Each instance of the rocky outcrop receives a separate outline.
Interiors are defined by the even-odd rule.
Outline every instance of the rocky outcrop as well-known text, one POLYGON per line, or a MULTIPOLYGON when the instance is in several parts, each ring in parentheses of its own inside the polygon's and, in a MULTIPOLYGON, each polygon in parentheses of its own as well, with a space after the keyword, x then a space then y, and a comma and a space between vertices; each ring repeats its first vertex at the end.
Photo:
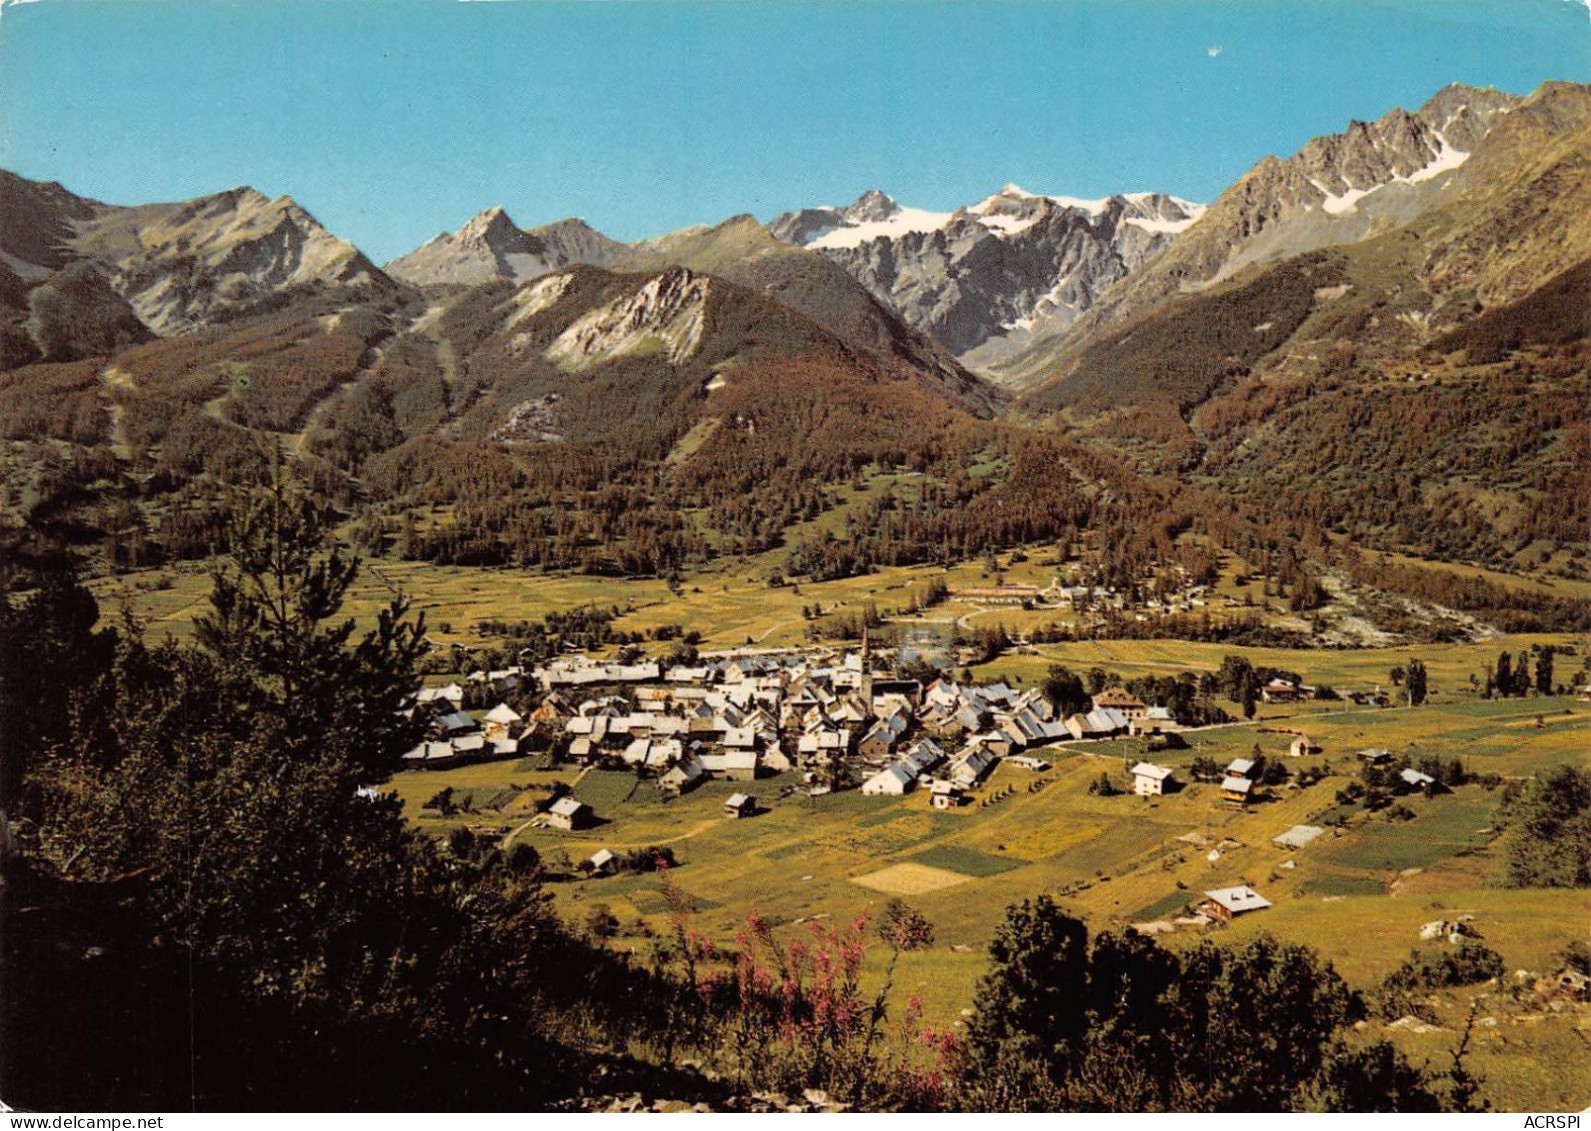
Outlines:
POLYGON ((197 328, 219 312, 255 301, 288 286, 318 284, 391 289, 393 283, 352 244, 331 234, 290 197, 270 198, 246 186, 184 202, 123 207, 80 198, 54 183, 33 182, 0 171, 0 259, 20 277, 34 282, 70 264, 91 264, 130 305, 144 325, 163 335, 197 328))
POLYGON ((126 296, 145 323, 163 335, 201 326, 216 308, 243 304, 295 284, 328 283, 347 286, 391 286, 390 282, 354 245, 331 234, 290 197, 271 199, 251 188, 240 188, 178 205, 124 210, 102 222, 107 228, 135 222, 122 255, 96 232, 86 234, 84 246, 109 252, 112 283, 126 296))
POLYGON ((632 294, 590 311, 573 321, 546 350, 547 359, 566 368, 585 368, 616 357, 649 349, 661 349, 674 365, 692 355, 701 341, 710 281, 684 268, 673 268, 649 280, 632 294))
POLYGON ((1314 138, 1290 158, 1265 157, 1226 190, 1191 229, 1146 266, 1107 291, 1086 315, 1001 363, 998 378, 1020 387, 1053 373, 1092 336, 1129 322, 1170 298, 1217 283, 1250 266, 1332 246, 1354 243, 1403 226, 1465 195, 1476 178, 1470 160, 1496 126, 1525 102, 1520 97, 1495 90, 1456 85, 1441 90, 1415 113, 1397 108, 1373 122, 1351 122, 1345 132, 1314 138))

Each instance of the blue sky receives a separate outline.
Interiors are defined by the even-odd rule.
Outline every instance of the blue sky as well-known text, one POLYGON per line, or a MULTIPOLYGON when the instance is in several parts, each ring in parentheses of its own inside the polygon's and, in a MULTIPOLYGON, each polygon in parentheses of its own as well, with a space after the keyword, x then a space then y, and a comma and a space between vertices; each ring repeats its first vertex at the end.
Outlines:
POLYGON ((916 207, 951 209, 1015 181, 1030 190, 1088 197, 1147 188, 1209 201, 1265 153, 1290 154, 1311 137, 1402 105, 1412 109, 1451 80, 1526 92, 1548 79, 1591 80, 1591 23, 1586 6, 1564 0, 1019 0, 1008 2, 693 0, 202 0, 37 0, 0 9, 0 166, 114 203, 180 199, 241 184, 292 197, 381 262, 497 203, 525 227, 576 214, 617 238, 634 239, 747 211, 765 219, 796 206, 844 202, 875 186, 916 207))

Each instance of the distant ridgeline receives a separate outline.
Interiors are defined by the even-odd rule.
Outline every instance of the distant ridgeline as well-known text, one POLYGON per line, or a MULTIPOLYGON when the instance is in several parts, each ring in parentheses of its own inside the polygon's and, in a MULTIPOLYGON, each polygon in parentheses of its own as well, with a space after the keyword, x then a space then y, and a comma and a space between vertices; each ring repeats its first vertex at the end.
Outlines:
POLYGON ((0 173, 0 405, 6 538, 44 536, 86 552, 101 569, 205 557, 220 543, 227 487, 256 477, 262 444, 286 449, 350 521, 347 534, 366 552, 437 562, 674 578, 707 562, 780 550, 784 575, 829 579, 894 565, 974 559, 1000 549, 1089 537, 1114 588, 1140 586, 1198 540, 1254 563, 1291 561, 1294 612, 1327 600, 1327 577, 1432 600, 1513 627, 1568 628, 1585 620, 1578 603, 1420 568, 1409 555, 1568 579, 1583 576, 1591 430, 1584 411, 1591 217, 1591 88, 1554 82, 1525 97, 1460 87, 1257 165, 1208 207, 1149 192, 1084 201, 1007 189, 951 214, 924 213, 872 192, 845 209, 804 209, 763 225, 746 216, 632 245, 610 240, 576 220, 525 230, 496 208, 381 268, 294 203, 241 188, 181 203, 119 207, 0 173), (1404 554, 1403 562, 1344 554, 1346 546, 1404 554))

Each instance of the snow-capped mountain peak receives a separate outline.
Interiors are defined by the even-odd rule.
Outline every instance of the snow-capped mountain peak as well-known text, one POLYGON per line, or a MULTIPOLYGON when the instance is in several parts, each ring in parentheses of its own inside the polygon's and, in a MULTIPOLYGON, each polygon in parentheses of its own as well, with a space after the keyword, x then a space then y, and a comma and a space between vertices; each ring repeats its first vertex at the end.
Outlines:
POLYGON ((817 250, 854 248, 880 238, 893 239, 915 233, 933 232, 943 227, 952 215, 905 207, 880 190, 872 189, 865 192, 852 203, 842 208, 826 207, 806 210, 779 218, 790 222, 788 235, 775 230, 775 235, 786 241, 817 250))
POLYGON ((988 364, 1035 336, 1061 329, 1091 305, 1095 293, 1127 273, 1198 219, 1204 207, 1166 194, 1144 192, 1093 199, 1040 194, 1010 182, 992 195, 948 213, 904 206, 879 190, 869 190, 849 206, 806 209, 777 217, 768 228, 778 239, 819 252, 838 264, 920 330, 938 339, 970 364, 988 364))

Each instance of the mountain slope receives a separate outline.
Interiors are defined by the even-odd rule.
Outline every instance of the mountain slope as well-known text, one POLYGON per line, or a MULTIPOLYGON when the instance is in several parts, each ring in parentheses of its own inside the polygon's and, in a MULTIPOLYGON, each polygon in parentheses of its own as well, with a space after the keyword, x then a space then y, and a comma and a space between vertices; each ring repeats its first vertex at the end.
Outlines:
MULTIPOLYGON (((1179 296, 1205 289, 1250 267, 1321 248, 1352 244, 1404 227, 1436 252, 1444 241, 1484 244, 1493 225, 1522 219, 1532 251, 1502 250, 1510 265, 1519 265, 1577 225, 1572 218, 1582 197, 1571 180, 1582 144, 1570 141, 1565 152, 1543 152, 1564 143, 1585 121, 1586 87, 1548 83, 1527 98, 1459 85, 1444 88, 1413 115, 1398 108, 1372 123, 1354 122, 1346 132, 1314 139, 1290 159, 1266 158, 1237 181, 1167 251, 1102 296, 1094 309, 1061 334, 1039 342, 1001 367, 998 377, 1020 387, 1045 380, 1086 347, 1092 336, 1140 320, 1157 306, 1179 296), (1543 211, 1565 218, 1556 227, 1535 224, 1543 211), (1538 199, 1518 183, 1521 175, 1537 182, 1538 199), (1555 171, 1533 167, 1550 160, 1563 166, 1555 171)), ((1442 252, 1421 273, 1440 291, 1442 252)), ((1553 257, 1559 270, 1575 260, 1577 251, 1553 257)), ((1485 274, 1473 280, 1482 292, 1490 283, 1485 274)), ((1526 266, 1526 273, 1538 283, 1543 275, 1526 266)))
POLYGON ((291 286, 320 283, 391 291, 393 283, 353 245, 333 235, 288 196, 272 199, 246 186, 186 202, 111 209, 98 218, 73 241, 74 250, 107 268, 116 287, 151 328, 166 335, 201 325, 224 308, 244 305, 291 286))
POLYGON ((966 371, 947 350, 928 336, 908 326, 890 307, 869 293, 846 272, 822 256, 781 242, 751 216, 741 215, 709 228, 692 229, 635 245, 618 263, 628 269, 654 269, 672 263, 717 275, 796 310, 851 345, 884 360, 929 374, 946 395, 985 416, 1002 402, 997 392, 966 371))
POLYGON ((501 207, 494 207, 476 215, 455 233, 443 233, 413 251, 388 263, 385 268, 392 276, 418 286, 449 285, 475 285, 488 282, 528 280, 576 262, 606 267, 624 252, 624 246, 603 236, 575 218, 539 229, 521 230, 501 207))
POLYGON ((362 288, 389 295, 396 286, 353 245, 333 235, 288 196, 273 200, 247 187, 185 201, 122 207, 81 198, 56 184, 32 182, 0 170, 0 258, 18 275, 33 282, 72 263, 87 262, 100 272, 148 328, 162 334, 181 333, 293 287, 320 285, 362 288))
POLYGON ((394 275, 417 285, 437 287, 523 281, 578 263, 627 272, 655 272, 676 266, 713 275, 766 296, 811 319, 853 347, 885 361, 931 375, 947 394, 986 416, 1002 401, 996 392, 967 372, 942 346, 904 324, 891 309, 823 256, 780 242, 750 215, 735 216, 717 225, 699 227, 628 245, 609 239, 575 219, 536 229, 518 229, 500 208, 476 216, 456 233, 445 234, 387 265, 394 275))
POLYGON ((779 301, 720 277, 674 265, 643 271, 617 272, 578 263, 519 285, 493 284, 460 292, 431 330, 458 360, 458 373, 449 392, 449 436, 493 437, 509 441, 598 443, 623 434, 627 452, 660 459, 740 373, 759 363, 803 359, 854 371, 888 388, 916 388, 948 404, 972 410, 980 406, 949 394, 931 372, 882 361, 779 301))
POLYGON ((106 212, 109 206, 73 194, 57 183, 29 181, 6 170, 0 170, 0 261, 21 278, 35 280, 65 265, 76 257, 70 247, 80 227, 106 212))

